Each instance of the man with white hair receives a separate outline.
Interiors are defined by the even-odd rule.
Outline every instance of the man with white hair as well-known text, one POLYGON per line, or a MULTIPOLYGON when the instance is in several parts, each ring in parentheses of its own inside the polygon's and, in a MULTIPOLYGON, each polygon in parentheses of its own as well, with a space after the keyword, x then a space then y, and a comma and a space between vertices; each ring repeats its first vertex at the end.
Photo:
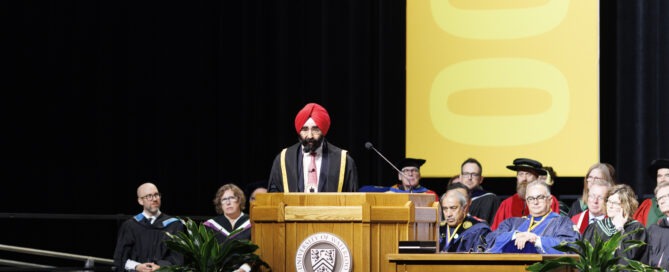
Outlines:
POLYGON ((575 215, 571 218, 574 225, 574 229, 582 235, 585 231, 590 223, 593 223, 597 220, 603 220, 606 216, 606 199, 608 192, 611 187, 610 182, 605 180, 598 179, 591 181, 588 185, 589 187, 587 201, 587 209, 584 211, 575 215))
POLYGON ((450 189, 441 198, 440 202, 443 220, 440 224, 440 242, 441 252, 481 252, 485 250, 485 237, 491 230, 485 222, 468 215, 469 195, 457 189, 450 189))
POLYGON ((521 217, 514 217, 504 220, 496 230, 487 235, 486 239, 489 249, 485 252, 494 253, 529 253, 552 254, 565 254, 553 248, 562 242, 572 242, 578 240, 580 237, 579 233, 574 230, 571 220, 566 216, 551 211, 551 205, 554 200, 551 196, 549 188, 547 184, 538 180, 532 182, 527 185, 525 199, 527 203, 530 215, 521 217))

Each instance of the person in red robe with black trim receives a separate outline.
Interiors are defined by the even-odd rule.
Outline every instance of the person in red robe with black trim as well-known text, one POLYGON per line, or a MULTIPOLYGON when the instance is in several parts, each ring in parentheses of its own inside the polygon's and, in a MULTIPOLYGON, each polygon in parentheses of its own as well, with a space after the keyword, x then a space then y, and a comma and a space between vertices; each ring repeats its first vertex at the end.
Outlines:
POLYGON ((600 179, 596 179, 589 182, 589 187, 587 199, 587 209, 571 217, 571 219, 574 224, 574 229, 583 235, 589 224, 593 223, 606 217, 606 197, 611 186, 610 182, 600 179))
MULTIPOLYGON (((653 198, 645 199, 636 211, 633 216, 634 219, 640 222, 645 226, 651 225, 658 221, 659 218, 663 216, 663 214, 660 210, 658 206, 657 200, 654 196, 653 198)), ((665 182, 669 182, 669 159, 657 159, 652 161, 648 171, 651 176, 655 177, 658 185, 665 182)))
MULTIPOLYGON (((513 161, 513 165, 506 166, 507 168, 517 172, 517 176, 516 193, 502 202, 496 214, 491 227, 494 232, 504 219, 515 217, 520 217, 528 215, 529 211, 525 199, 526 188, 528 183, 538 179, 539 175, 547 175, 546 171, 541 163, 535 160, 526 158, 518 158, 513 161)), ((555 196, 551 195, 552 199, 551 206, 551 211, 558 213, 560 212, 559 202, 555 196)), ((552 179, 548 178, 545 183, 552 184, 552 179)))

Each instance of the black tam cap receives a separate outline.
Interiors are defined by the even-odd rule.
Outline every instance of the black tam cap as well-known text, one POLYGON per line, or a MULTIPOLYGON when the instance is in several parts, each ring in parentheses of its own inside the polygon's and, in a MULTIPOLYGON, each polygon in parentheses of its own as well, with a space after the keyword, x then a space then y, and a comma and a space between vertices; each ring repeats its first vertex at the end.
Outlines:
POLYGON ((654 177, 657 175, 657 171, 660 169, 665 168, 669 168, 669 160, 667 159, 655 159, 657 160, 653 160, 648 170, 650 175, 653 177, 654 177))
POLYGON ((398 163, 398 167, 401 171, 404 167, 414 167, 419 168, 427 161, 423 159, 409 158, 404 158, 398 163))
POLYGON ((538 175, 546 175, 546 171, 541 163, 535 160, 526 158, 518 158, 513 161, 513 165, 510 165, 506 167, 509 169, 515 171, 526 171, 535 173, 538 175))

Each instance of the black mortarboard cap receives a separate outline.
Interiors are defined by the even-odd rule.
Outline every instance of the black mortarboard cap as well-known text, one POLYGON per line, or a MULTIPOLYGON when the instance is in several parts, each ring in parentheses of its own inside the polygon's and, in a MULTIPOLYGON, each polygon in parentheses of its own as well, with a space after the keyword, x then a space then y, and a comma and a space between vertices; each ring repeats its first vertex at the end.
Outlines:
POLYGON ((400 170, 406 167, 412 166, 413 167, 419 168, 427 161, 423 159, 411 158, 404 158, 398 163, 398 167, 400 170))
POLYGON ((652 177, 656 177, 658 169, 665 168, 669 168, 669 160, 667 159, 656 159, 651 162, 651 164, 648 169, 649 173, 652 177))
POLYGON ((508 165, 507 168, 514 171, 527 171, 535 173, 538 175, 546 175, 546 171, 541 163, 535 160, 526 158, 518 158, 513 161, 513 165, 508 165))

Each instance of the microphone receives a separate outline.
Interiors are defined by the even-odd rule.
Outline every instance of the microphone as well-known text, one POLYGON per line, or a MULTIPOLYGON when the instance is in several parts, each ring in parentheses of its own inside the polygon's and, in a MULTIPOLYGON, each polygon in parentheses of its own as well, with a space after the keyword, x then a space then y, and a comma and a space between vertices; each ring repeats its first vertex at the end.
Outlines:
POLYGON ((369 150, 372 150, 382 158, 394 169, 401 175, 406 178, 408 178, 406 175, 393 164, 380 152, 375 148, 374 147, 371 142, 366 142, 365 144, 365 148, 369 150))

